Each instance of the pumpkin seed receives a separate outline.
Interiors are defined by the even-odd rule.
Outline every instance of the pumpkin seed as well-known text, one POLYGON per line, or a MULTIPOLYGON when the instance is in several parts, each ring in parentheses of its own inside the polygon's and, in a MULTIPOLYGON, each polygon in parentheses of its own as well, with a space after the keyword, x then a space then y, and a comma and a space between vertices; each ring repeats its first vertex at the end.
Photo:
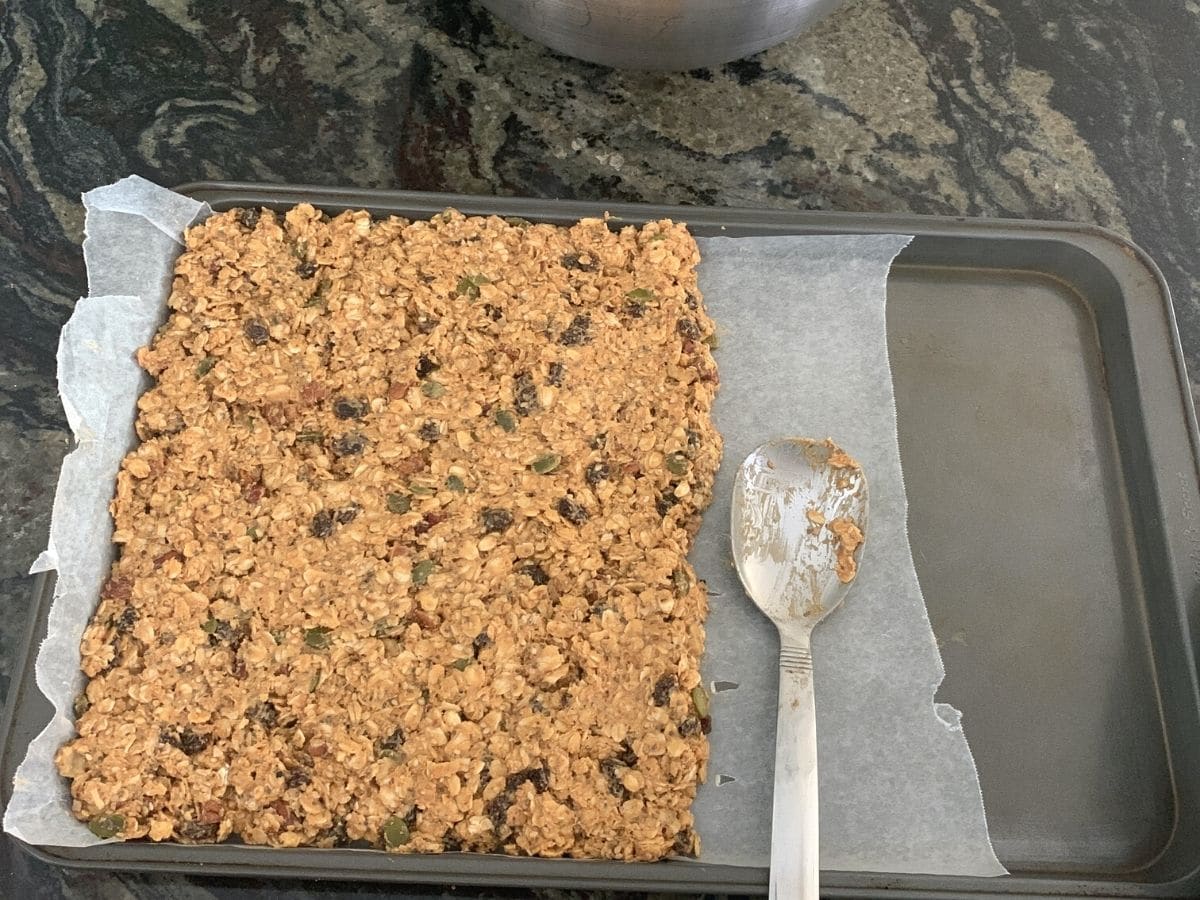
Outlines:
POLYGON ((530 469, 537 474, 549 474, 558 468, 561 462, 561 456, 553 453, 546 453, 535 458, 530 464, 530 469))
POLYGON ((432 560, 423 560, 413 565, 411 576, 412 584, 420 586, 426 583, 436 567, 436 563, 432 560))
POLYGON ((678 476, 682 476, 687 474, 689 467, 689 462, 687 456, 682 452, 673 452, 665 457, 665 466, 671 474, 678 476))
POLYGON ((327 649, 332 643, 331 633, 332 629, 322 626, 310 628, 304 630, 304 641, 307 646, 313 649, 320 650, 327 649))
POLYGON ((698 716, 702 719, 708 718, 710 712, 710 701, 707 693, 702 685, 698 685, 692 689, 692 702, 698 716))
POLYGON ((493 416, 495 423, 504 431, 511 434, 517 430, 517 420, 514 413, 505 409, 497 409, 493 416))
POLYGON ((446 480, 446 486, 448 490, 458 493, 465 493, 466 489, 464 481, 458 475, 449 475, 446 480))
POLYGON ((385 821, 382 830, 382 836, 386 848, 395 848, 406 844, 411 840, 410 828, 404 818, 397 816, 392 816, 385 821))
POLYGON ((471 659, 467 658, 461 658, 456 660, 451 664, 453 668, 457 669, 459 671, 464 671, 471 662, 471 659))
POLYGON ((435 400, 445 395, 446 389, 444 385, 437 381, 432 379, 428 379, 421 383, 421 390, 424 395, 435 400))
POLYGON ((205 357, 196 365, 196 374, 197 378, 202 378, 211 372, 217 362, 216 358, 212 357, 205 357))
POLYGON ((118 835, 124 827, 125 823, 124 816, 116 813, 100 814, 91 819, 88 824, 89 830, 100 839, 108 839, 118 835))
POLYGON ((644 288, 636 288, 626 293, 626 298, 636 301, 650 301, 656 299, 653 292, 644 288))
POLYGON ((408 496, 398 493, 389 493, 386 499, 387 509, 394 514, 402 514, 408 512, 411 508, 411 500, 408 496))

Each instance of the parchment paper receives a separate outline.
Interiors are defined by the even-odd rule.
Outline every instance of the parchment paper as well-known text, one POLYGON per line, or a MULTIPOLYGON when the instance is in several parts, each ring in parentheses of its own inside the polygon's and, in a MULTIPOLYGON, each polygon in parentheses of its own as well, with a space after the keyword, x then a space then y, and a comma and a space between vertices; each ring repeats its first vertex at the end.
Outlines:
MULTIPOLYGON (((723 341, 718 354, 722 383, 714 415, 727 444, 713 502, 691 556, 712 594, 704 672, 713 692, 712 760, 695 808, 703 844, 701 861, 766 866, 769 857, 778 641, 773 629, 742 592, 730 558, 728 519, 732 476, 744 456, 761 441, 784 435, 832 436, 862 463, 871 485, 870 524, 860 577, 840 610, 817 630, 813 650, 816 667, 823 869, 987 875, 1003 874, 990 845, 975 768, 955 710, 932 701, 943 672, 911 559, 885 334, 885 281, 890 262, 910 239, 902 236, 703 239, 700 284, 723 341)), ((120 460, 132 446, 136 398, 149 384, 133 359, 163 319, 173 266, 185 227, 210 213, 208 207, 134 177, 85 194, 89 291, 62 332, 58 357, 60 392, 78 446, 63 462, 47 547, 32 571, 57 570, 58 579, 45 640, 36 661, 37 684, 57 709, 51 724, 33 741, 16 777, 3 828, 29 843, 72 847, 102 843, 70 815, 67 787, 54 768, 52 755, 73 732, 72 702, 83 685, 78 644, 112 560, 111 523, 107 510, 120 460)))

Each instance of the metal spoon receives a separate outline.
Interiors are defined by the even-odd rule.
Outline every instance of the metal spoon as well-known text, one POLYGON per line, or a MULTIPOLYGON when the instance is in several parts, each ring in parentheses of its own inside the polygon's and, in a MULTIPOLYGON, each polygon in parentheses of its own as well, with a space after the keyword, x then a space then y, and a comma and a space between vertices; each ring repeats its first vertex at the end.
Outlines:
POLYGON ((780 674, 769 896, 775 900, 817 900, 819 874, 817 753, 810 639, 813 627, 839 605, 855 576, 866 526, 868 500, 866 478, 857 463, 829 440, 790 438, 765 443, 748 456, 739 470, 733 490, 731 524, 733 557, 746 592, 776 625, 780 635, 780 674))

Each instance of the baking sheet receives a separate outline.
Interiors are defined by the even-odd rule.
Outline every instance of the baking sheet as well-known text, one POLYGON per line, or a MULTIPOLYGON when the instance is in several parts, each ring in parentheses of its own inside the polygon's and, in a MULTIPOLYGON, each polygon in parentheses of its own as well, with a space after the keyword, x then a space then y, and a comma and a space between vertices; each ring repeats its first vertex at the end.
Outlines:
MULTIPOLYGON (((742 596, 728 562, 728 481, 744 453, 765 438, 786 433, 832 434, 864 463, 871 480, 873 509, 863 575, 842 611, 819 630, 815 643, 822 764, 823 868, 847 870, 989 875, 1002 873, 988 841, 977 778, 956 713, 932 702, 942 671, 909 553, 884 321, 886 270, 907 238, 878 237, 706 240, 701 284, 713 315, 723 326, 722 389, 715 417, 728 443, 715 506, 707 515, 693 557, 714 592, 706 676, 739 687, 714 693, 713 760, 695 806, 704 843, 702 861, 763 866, 769 846, 771 752, 774 730, 775 639, 768 625, 742 596)), ((59 348, 64 404, 81 445, 65 463, 47 552, 38 565, 60 572, 49 635, 38 657, 38 683, 59 711, 18 770, 4 828, 31 843, 82 847, 99 842, 66 812, 65 787, 52 768, 52 752, 71 732, 70 702, 80 687, 78 640, 108 567, 107 505, 117 464, 132 441, 133 400, 145 385, 131 360, 132 349, 149 339, 163 307, 177 236, 186 222, 205 213, 204 207, 135 178, 88 194, 88 258, 91 286, 125 296, 83 300, 59 348), (103 378, 88 377, 83 391, 70 377, 73 370, 95 373, 105 366, 103 378), (137 213, 149 200, 157 211, 139 222, 137 213), (165 252, 157 264, 147 263, 156 245, 165 252), (119 331, 122 341, 111 344, 102 330, 119 331)))

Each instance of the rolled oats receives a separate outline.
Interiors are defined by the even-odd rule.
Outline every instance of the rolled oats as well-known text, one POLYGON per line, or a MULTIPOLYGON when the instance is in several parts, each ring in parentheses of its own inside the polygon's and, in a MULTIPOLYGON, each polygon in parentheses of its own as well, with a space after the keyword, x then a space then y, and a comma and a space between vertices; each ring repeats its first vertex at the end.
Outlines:
POLYGON ((666 221, 615 230, 595 218, 567 228, 447 213, 416 223, 349 212, 330 219, 305 204, 286 212, 231 210, 192 229, 177 265, 168 321, 137 359, 157 382, 139 401, 138 446, 124 461, 111 507, 120 553, 81 645, 87 692, 78 705, 78 736, 58 751, 58 769, 70 780, 75 814, 100 835, 189 842, 242 841, 279 846, 336 846, 360 839, 396 852, 487 851, 550 856, 651 859, 698 850, 690 806, 707 761, 707 698, 698 685, 707 591, 684 559, 710 496, 721 448, 709 414, 718 379, 709 348, 714 329, 698 301, 695 244, 683 226, 666 221))

